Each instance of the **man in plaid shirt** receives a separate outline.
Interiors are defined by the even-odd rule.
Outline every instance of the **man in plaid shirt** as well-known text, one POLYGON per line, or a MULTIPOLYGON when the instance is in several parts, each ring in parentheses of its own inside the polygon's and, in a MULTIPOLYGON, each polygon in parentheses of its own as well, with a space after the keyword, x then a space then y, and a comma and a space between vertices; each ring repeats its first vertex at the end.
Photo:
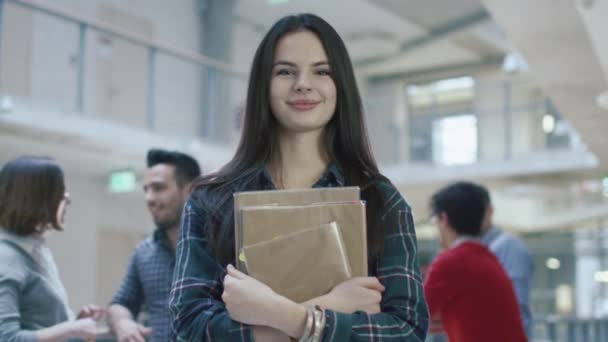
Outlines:
POLYGON ((144 179, 144 190, 146 203, 157 228, 151 236, 140 243, 131 257, 126 275, 108 310, 108 321, 119 342, 128 341, 143 341, 147 336, 151 336, 151 341, 166 342, 170 337, 170 317, 168 309, 168 299, 175 263, 175 252, 182 209, 189 194, 192 181, 201 175, 198 163, 191 157, 182 153, 155 149, 148 152, 147 161, 148 166, 144 179), (149 313, 149 327, 145 327, 135 322, 143 306, 149 313))

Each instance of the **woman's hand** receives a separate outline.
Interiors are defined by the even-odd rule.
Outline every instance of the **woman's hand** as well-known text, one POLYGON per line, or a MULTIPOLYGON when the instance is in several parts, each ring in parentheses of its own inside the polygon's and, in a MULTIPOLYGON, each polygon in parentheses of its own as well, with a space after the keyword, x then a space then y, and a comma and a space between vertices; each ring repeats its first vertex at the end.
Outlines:
POLYGON ((86 306, 81 309, 77 316, 77 319, 87 318, 91 318, 96 321, 102 319, 105 313, 105 309, 96 305, 92 304, 86 306))
POLYGON ((70 326, 69 329, 70 333, 69 334, 71 338, 82 339, 88 340, 89 339, 95 339, 100 330, 97 325, 97 321, 92 318, 82 318, 74 321, 69 322, 70 326))
POLYGON ((227 270, 227 274, 224 279, 224 291, 222 295, 222 299, 231 318, 236 321, 246 324, 253 325, 268 325, 271 320, 269 313, 272 313, 272 303, 276 302, 280 296, 273 291, 270 287, 255 279, 235 269, 232 265, 228 265, 227 270))
POLYGON ((382 299, 382 293, 385 289, 383 285, 374 277, 356 277, 341 283, 335 287, 327 294, 321 297, 316 300, 312 300, 311 303, 321 305, 322 307, 336 311, 350 314, 356 311, 364 311, 370 314, 375 314, 380 312, 380 303, 382 299))
POLYGON ((103 329, 97 326, 98 320, 90 317, 82 318, 72 321, 66 321, 50 327, 41 329, 35 332, 36 340, 42 342, 52 342, 76 339, 81 340, 94 340, 99 334, 107 331, 107 329, 103 329))

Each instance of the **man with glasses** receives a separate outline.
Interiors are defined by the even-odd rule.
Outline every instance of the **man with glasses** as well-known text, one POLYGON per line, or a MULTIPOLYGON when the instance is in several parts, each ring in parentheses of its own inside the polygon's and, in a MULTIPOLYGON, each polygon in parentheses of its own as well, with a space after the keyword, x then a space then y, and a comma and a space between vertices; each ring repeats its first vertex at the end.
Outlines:
POLYGON ((441 245, 444 249, 430 265, 424 284, 425 295, 430 313, 432 319, 440 319, 450 342, 480 341, 509 342, 527 341, 513 288, 507 274, 494 254, 481 242, 482 228, 487 206, 481 187, 472 183, 460 182, 449 185, 433 195, 430 203, 432 215, 439 231, 441 245))

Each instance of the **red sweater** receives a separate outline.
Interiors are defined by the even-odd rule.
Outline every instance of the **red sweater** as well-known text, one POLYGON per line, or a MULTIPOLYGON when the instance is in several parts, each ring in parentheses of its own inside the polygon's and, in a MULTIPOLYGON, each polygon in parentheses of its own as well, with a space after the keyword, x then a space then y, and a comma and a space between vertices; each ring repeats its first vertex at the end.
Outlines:
POLYGON ((450 342, 485 342, 489 341, 498 342, 514 342, 527 341, 523 327, 515 294, 508 276, 493 253, 480 243, 466 241, 457 246, 442 252, 430 266, 425 283, 425 293, 431 317, 441 319, 444 329, 448 336, 450 342))

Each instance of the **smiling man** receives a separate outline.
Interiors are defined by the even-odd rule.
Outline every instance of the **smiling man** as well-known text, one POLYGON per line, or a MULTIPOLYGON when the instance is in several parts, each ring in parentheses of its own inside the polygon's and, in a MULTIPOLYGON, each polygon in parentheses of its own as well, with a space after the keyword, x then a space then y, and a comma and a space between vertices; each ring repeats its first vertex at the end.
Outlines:
POLYGON ((192 183, 201 174, 199 164, 190 156, 177 152, 154 149, 147 152, 147 169, 145 173, 143 187, 146 204, 156 226, 153 235, 142 241, 131 256, 126 275, 121 286, 115 295, 108 310, 108 321, 119 342, 142 342, 150 335, 152 341, 170 341, 170 320, 168 308, 168 299, 175 263, 175 252, 183 205, 189 196, 192 183), (143 306, 149 312, 149 327, 144 327, 135 321, 143 306))

